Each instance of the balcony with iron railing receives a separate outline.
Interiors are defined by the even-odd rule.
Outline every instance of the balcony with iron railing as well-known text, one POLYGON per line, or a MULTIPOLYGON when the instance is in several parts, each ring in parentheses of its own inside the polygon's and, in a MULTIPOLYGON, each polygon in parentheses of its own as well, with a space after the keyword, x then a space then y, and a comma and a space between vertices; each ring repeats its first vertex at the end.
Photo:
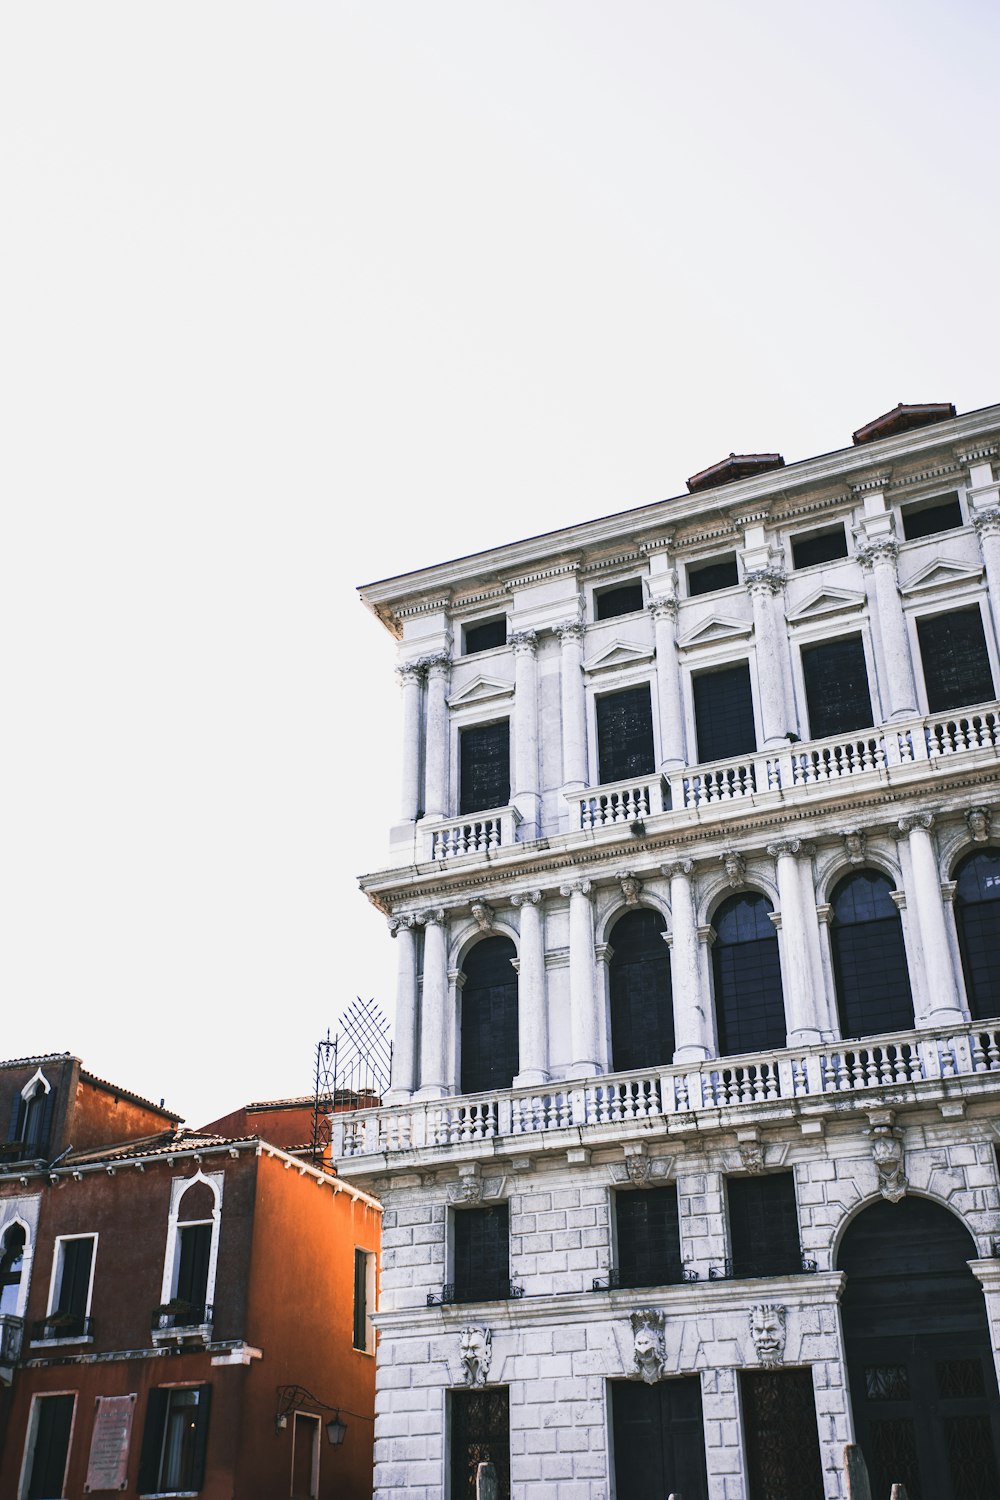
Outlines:
POLYGON ((444 1283, 439 1291, 428 1292, 426 1299, 427 1306, 439 1306, 513 1300, 520 1299, 524 1294, 524 1288, 514 1283, 508 1278, 495 1275, 484 1274, 457 1282, 444 1283))
POLYGON ((211 1340, 213 1325, 213 1307, 208 1304, 198 1304, 175 1299, 154 1309, 151 1316, 151 1333, 154 1344, 207 1342, 211 1340))
POLYGON ((682 1065, 672 1065, 478 1094, 410 1101, 374 1109, 332 1116, 332 1153, 343 1176, 361 1176, 389 1165, 402 1169, 407 1160, 444 1161, 464 1155, 555 1149, 561 1144, 599 1146, 608 1126, 618 1134, 645 1134, 653 1123, 678 1134, 757 1115, 776 1118, 819 1106, 869 1108, 888 1090, 896 1103, 941 1097, 950 1091, 1000 1093, 1000 1020, 968 1023, 965 1027, 906 1032, 858 1040, 836 1041, 682 1065))
POLYGON ((94 1323, 91 1317, 71 1312, 56 1311, 43 1318, 32 1323, 32 1343, 64 1342, 68 1343, 91 1342, 94 1336, 94 1323))

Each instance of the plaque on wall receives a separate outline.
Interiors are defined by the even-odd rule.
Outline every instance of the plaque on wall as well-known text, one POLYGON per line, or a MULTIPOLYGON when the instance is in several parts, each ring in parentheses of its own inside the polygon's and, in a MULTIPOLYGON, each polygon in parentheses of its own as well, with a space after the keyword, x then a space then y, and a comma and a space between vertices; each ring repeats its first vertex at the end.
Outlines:
POLYGON ((86 1480, 84 1490, 87 1494, 104 1491, 124 1491, 127 1486, 127 1470, 132 1421, 137 1397, 135 1393, 128 1395, 96 1398, 96 1407, 86 1480))

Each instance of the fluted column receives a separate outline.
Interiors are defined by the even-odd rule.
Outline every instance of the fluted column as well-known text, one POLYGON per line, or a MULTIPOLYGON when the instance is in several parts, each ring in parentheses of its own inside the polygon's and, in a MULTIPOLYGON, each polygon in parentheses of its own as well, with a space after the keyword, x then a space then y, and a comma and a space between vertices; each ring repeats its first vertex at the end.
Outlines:
POLYGON ((439 908, 424 912, 417 920, 424 926, 423 978, 421 1001, 419 1097, 430 1098, 442 1097, 447 1091, 453 1069, 448 1066, 446 1042, 448 1033, 446 1008, 449 994, 447 963, 447 941, 445 912, 439 908))
POLYGON ((385 1102, 397 1102, 410 1097, 416 1087, 417 1047, 417 1003, 418 993, 416 963, 415 920, 413 916, 391 918, 389 924, 390 934, 397 942, 397 975, 395 1032, 392 1059, 391 1086, 385 1102))
POLYGON ((753 611, 761 725, 765 746, 785 745, 794 717, 791 703, 786 701, 785 676, 782 665, 782 654, 788 652, 784 631, 777 630, 774 600, 784 592, 784 577, 777 569, 761 568, 746 573, 745 579, 753 611))
POLYGON ((420 814, 421 695, 425 669, 423 662, 411 662, 397 668, 397 676, 402 689, 403 751, 401 802, 401 818, 405 821, 415 820, 420 814))
POLYGON ((936 855, 930 832, 933 822, 933 814, 921 812, 898 819, 898 830, 908 838, 913 884, 913 900, 922 949, 930 1008, 923 1020, 924 1024, 935 1026, 962 1024, 964 1020, 952 958, 936 855))
POLYGON ((581 622, 571 621, 555 627, 561 643, 561 672, 560 676, 563 762, 563 791, 584 788, 588 783, 587 740, 585 688, 582 669, 583 643, 585 628, 581 622))
POLYGON ((973 522, 978 536, 984 562, 988 592, 995 631, 1000 639, 1000 505, 980 507, 973 512, 973 522))
POLYGON ((897 577, 898 542, 890 535, 877 535, 868 538, 859 549, 859 557, 866 572, 871 576, 874 599, 874 614, 882 648, 882 659, 885 676, 883 700, 890 719, 913 716, 917 710, 917 698, 913 668, 897 577))
POLYGON ((685 765, 687 761, 685 726, 680 667, 676 643, 676 630, 679 606, 675 593, 654 598, 649 606, 654 628, 661 757, 660 770, 666 772, 685 765))
MULTIPOLYGON (((781 921, 783 970, 783 988, 789 1045, 810 1044, 821 1040, 823 1023, 818 1014, 815 980, 806 925, 807 917, 797 857, 811 858, 812 846, 798 839, 786 839, 769 844, 766 851, 776 862, 781 921)), ((813 903, 810 915, 815 922, 815 907, 813 903)))
POLYGON ((600 1072, 597 1015, 594 978, 594 940, 593 911, 590 897, 591 881, 578 880, 560 886, 560 893, 570 898, 569 947, 571 1033, 572 1060, 568 1076, 572 1078, 590 1077, 600 1072))
POLYGON ((431 818, 447 816, 451 811, 449 797, 449 747, 447 693, 450 677, 451 657, 443 653, 427 659, 426 769, 425 816, 431 818))
POLYGON ((514 783, 510 800, 521 815, 523 826, 522 837, 529 838, 537 837, 539 829, 539 770, 537 662, 536 657, 537 636, 533 630, 513 633, 510 644, 513 650, 515 675, 514 722, 514 783))
POLYGON ((515 1086, 536 1086, 548 1081, 548 1042, 545 1000, 545 965, 542 896, 539 890, 512 895, 511 902, 520 912, 518 975, 519 1072, 514 1081, 515 1086))
POLYGON ((713 1055, 715 1050, 714 1033, 707 992, 702 983, 694 898, 691 876, 694 868, 692 860, 681 860, 662 866, 662 874, 670 880, 671 921, 671 979, 675 1032, 674 1063, 698 1062, 713 1055))

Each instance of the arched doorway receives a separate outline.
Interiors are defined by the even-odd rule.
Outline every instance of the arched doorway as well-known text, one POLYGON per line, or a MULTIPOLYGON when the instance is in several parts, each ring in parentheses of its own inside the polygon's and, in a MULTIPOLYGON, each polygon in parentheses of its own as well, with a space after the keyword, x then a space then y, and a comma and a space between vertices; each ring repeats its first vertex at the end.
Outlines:
POLYGON ((745 891, 724 900, 713 917, 715 939, 712 954, 719 1047, 721 1056, 785 1047, 786 1029, 777 934, 771 919, 772 904, 759 892, 745 891))
POLYGON ((852 873, 838 883, 831 895, 832 917, 831 932, 834 970, 841 1032, 843 1038, 855 1038, 914 1028, 914 1015, 900 915, 892 899, 893 886, 889 879, 878 871, 866 869, 852 873))
POLYGON ((951 1212, 927 1200, 910 1196, 895 1205, 882 1200, 863 1211, 846 1230, 837 1265, 847 1275, 842 1310, 849 1383, 856 1437, 867 1461, 873 1496, 888 1496, 893 1483, 904 1483, 910 1500, 995 1500, 1000 1493, 1000 1404, 982 1288, 966 1263, 978 1255, 971 1235, 951 1212))
POLYGON ((461 1052, 460 1085, 462 1093, 475 1093, 510 1088, 519 1069, 517 976, 511 961, 516 958, 515 945, 508 937, 494 936, 479 941, 467 954, 463 967, 465 982, 461 994, 461 1052))
POLYGON ((666 923, 657 911, 647 908, 640 908, 625 914, 615 923, 609 938, 612 954, 609 967, 612 1055, 612 1068, 617 1071, 645 1068, 672 1062, 675 1045, 669 951, 663 939, 666 923))
POLYGON ((955 905, 961 956, 971 1014, 975 1021, 1000 1016, 1000 850, 992 848, 971 853, 957 866, 955 905))

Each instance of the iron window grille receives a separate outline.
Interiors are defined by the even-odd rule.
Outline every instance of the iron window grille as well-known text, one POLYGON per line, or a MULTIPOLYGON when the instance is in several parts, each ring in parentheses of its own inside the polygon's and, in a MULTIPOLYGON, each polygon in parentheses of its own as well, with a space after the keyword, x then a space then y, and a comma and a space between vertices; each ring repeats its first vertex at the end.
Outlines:
POLYGON ((71 1312, 61 1312, 57 1311, 42 1319, 34 1321, 32 1327, 32 1341, 75 1340, 93 1337, 94 1323, 91 1317, 71 1312))
POLYGON ((213 1308, 211 1304, 197 1304, 175 1299, 154 1309, 151 1318, 151 1331, 156 1332, 168 1331, 176 1329, 198 1328, 209 1325, 213 1322, 213 1308))

